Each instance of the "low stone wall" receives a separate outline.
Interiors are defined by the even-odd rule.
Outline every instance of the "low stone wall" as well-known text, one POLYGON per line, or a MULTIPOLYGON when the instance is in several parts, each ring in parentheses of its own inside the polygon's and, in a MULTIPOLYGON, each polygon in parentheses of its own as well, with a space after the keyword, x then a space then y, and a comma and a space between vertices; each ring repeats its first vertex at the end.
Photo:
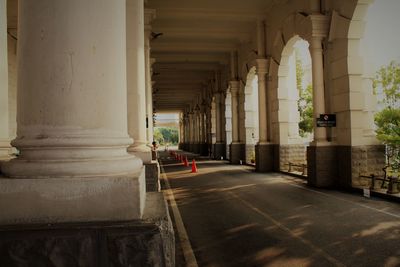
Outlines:
MULTIPOLYGON (((294 145, 280 145, 279 148, 279 167, 281 171, 288 171, 289 166, 289 162, 299 164, 307 164, 307 147, 302 144, 296 145, 298 144, 294 145)), ((293 168, 295 170, 297 170, 294 166, 293 168)))
POLYGON ((150 163, 144 164, 145 166, 146 188, 146 192, 156 192, 160 191, 161 188, 159 179, 160 175, 160 170, 159 163, 154 160, 150 163))
POLYGON ((246 152, 245 150, 246 156, 246 164, 255 164, 255 150, 255 145, 246 145, 246 152), (254 161, 254 162, 251 162, 252 158, 254 161))
POLYGON ((351 163, 352 167, 351 170, 352 182, 352 186, 358 187, 361 186, 371 186, 371 179, 363 178, 359 178, 360 174, 363 175, 367 175, 374 174, 380 176, 384 175, 382 168, 386 165, 385 154, 385 146, 381 145, 376 146, 362 146, 352 147, 351 152, 351 163))

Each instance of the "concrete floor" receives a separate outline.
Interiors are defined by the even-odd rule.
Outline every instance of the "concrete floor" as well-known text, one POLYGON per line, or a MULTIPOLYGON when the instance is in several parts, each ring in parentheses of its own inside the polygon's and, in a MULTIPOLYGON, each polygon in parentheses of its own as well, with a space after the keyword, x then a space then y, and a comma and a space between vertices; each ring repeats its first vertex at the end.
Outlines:
POLYGON ((368 199, 361 196, 347 193, 312 188, 305 186, 304 181, 280 174, 261 174, 253 172, 251 167, 229 165, 221 161, 197 161, 199 172, 194 174, 190 173, 190 168, 184 167, 165 153, 161 153, 161 160, 167 179, 177 205, 183 224, 175 221, 179 232, 177 236, 177 266, 241 266, 370 266, 400 266, 400 204, 378 199, 368 199), (195 260, 188 264, 184 262, 193 249, 195 260), (188 240, 182 235, 182 231, 186 232, 188 240))

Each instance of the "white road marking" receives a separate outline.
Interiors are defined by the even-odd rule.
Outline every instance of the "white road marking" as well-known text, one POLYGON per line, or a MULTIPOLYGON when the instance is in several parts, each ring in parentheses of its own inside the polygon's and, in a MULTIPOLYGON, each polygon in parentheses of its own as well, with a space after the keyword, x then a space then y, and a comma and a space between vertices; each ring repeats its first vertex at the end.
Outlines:
POLYGON ((160 164, 162 178, 165 180, 166 190, 164 190, 164 195, 165 193, 168 200, 169 200, 174 217, 179 238, 186 264, 187 267, 198 267, 197 261, 190 243, 190 241, 186 230, 179 210, 175 200, 173 192, 170 186, 169 181, 165 172, 162 164, 160 164))
MULTIPOLYGON (((306 187, 293 181, 295 178, 292 180, 283 176, 281 177, 283 178, 282 182, 291 186, 296 187, 301 189, 319 194, 339 200, 346 202, 368 209, 387 215, 400 219, 400 215, 389 212, 372 207, 365 204, 363 204, 350 200, 336 196, 335 195, 323 192, 306 187)), ((240 170, 244 172, 252 172, 247 169, 241 166, 235 166, 234 168, 238 170, 240 170)), ((232 168, 231 165, 230 168, 232 168)))
POLYGON ((265 212, 262 211, 256 207, 255 207, 250 203, 243 199, 233 192, 227 192, 227 193, 240 201, 246 206, 252 210, 265 218, 271 222, 276 226, 287 233, 294 238, 297 239, 306 245, 316 253, 322 256, 330 262, 336 266, 345 266, 345 265, 336 259, 331 256, 326 252, 312 243, 312 242, 304 238, 299 234, 294 232, 284 225, 265 212))
POLYGON ((382 210, 363 204, 343 198, 335 196, 334 195, 323 192, 322 192, 315 190, 299 185, 288 182, 284 182, 287 184, 304 190, 309 191, 323 195, 329 197, 346 202, 368 209, 391 216, 396 218, 400 218, 400 215, 399 215, 389 212, 382 210))

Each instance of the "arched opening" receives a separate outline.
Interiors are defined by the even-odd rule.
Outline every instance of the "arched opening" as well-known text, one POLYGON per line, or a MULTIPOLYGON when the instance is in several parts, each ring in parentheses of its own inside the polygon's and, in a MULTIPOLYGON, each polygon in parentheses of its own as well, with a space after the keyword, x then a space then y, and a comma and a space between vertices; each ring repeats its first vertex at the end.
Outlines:
POLYGON ((279 125, 279 142, 280 146, 279 169, 282 171, 297 172, 305 176, 307 175, 307 165, 306 148, 313 138, 313 113, 312 90, 312 78, 311 59, 308 42, 296 35, 288 41, 282 52, 281 60, 278 71, 278 101, 279 109, 278 113, 279 125))
MULTIPOLYGON (((351 22, 348 36, 349 40, 348 49, 349 53, 347 65, 354 67, 348 77, 351 82, 349 88, 353 94, 349 94, 351 103, 357 103, 358 98, 362 100, 359 110, 352 109, 348 110, 352 117, 358 116, 362 122, 362 126, 352 123, 349 128, 352 132, 348 133, 353 146, 358 146, 363 149, 352 149, 352 157, 356 159, 352 163, 353 173, 351 179, 352 186, 371 187, 371 179, 362 178, 371 174, 383 176, 382 168, 389 165, 390 172, 399 175, 400 147, 391 141, 400 138, 398 134, 399 126, 396 131, 391 127, 386 127, 396 114, 400 114, 400 53, 398 49, 400 42, 400 38, 397 33, 400 26, 400 20, 397 13, 400 8, 400 2, 395 0, 375 1, 371 3, 358 2, 351 22), (364 163, 367 157, 368 164, 364 163), (356 27, 360 25, 365 27, 356 27)), ((384 182, 380 187, 387 187, 384 182)))
POLYGON ((249 164, 255 165, 255 146, 259 139, 259 124, 258 93, 258 77, 256 73, 256 68, 252 67, 249 72, 247 76, 246 83, 244 91, 245 95, 245 101, 244 105, 245 115, 245 127, 246 149, 246 163, 249 164))
POLYGON ((179 125, 180 114, 176 113, 157 113, 155 117, 155 124, 153 138, 155 142, 156 142, 160 149, 172 149, 176 150, 180 139, 180 123, 179 125))

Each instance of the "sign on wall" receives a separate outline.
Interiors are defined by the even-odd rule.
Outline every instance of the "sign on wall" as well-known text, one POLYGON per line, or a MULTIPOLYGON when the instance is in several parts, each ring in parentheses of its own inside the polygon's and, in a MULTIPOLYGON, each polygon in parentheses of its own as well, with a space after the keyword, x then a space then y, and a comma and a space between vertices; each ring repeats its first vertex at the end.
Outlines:
POLYGON ((320 114, 320 116, 321 117, 317 118, 317 127, 336 127, 336 114, 320 114))

